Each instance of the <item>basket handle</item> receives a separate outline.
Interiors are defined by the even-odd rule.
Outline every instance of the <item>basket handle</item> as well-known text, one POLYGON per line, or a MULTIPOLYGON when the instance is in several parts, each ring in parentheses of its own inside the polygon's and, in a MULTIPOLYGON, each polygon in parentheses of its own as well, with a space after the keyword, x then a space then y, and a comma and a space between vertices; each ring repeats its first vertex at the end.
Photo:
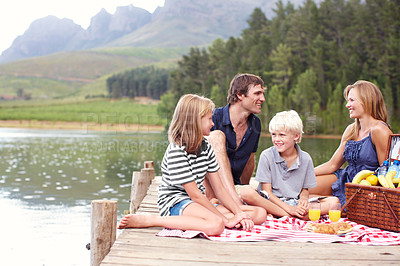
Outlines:
POLYGON ((396 221, 398 223, 399 223, 399 219, 396 215, 387 199, 385 194, 387 193, 383 192, 382 194, 386 204, 387 204, 388 207, 392 215, 396 221))
POLYGON ((345 205, 341 208, 341 212, 345 211, 344 210, 347 206, 359 192, 360 192, 361 188, 357 188, 359 189, 352 195, 348 201, 346 201, 345 205))

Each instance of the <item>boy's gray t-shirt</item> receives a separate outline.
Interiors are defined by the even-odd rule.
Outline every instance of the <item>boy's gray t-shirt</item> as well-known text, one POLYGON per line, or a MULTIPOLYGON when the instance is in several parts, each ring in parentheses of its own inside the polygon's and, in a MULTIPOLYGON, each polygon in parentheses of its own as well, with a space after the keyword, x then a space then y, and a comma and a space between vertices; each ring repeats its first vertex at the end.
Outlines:
POLYGON ((317 185, 312 159, 308 153, 301 150, 298 144, 294 144, 298 152, 298 156, 292 166, 288 170, 286 161, 282 158, 277 150, 274 146, 263 151, 260 156, 255 178, 259 183, 258 190, 261 190, 261 183, 271 183, 273 194, 278 197, 285 197, 298 199, 300 193, 303 188, 311 188, 317 185))

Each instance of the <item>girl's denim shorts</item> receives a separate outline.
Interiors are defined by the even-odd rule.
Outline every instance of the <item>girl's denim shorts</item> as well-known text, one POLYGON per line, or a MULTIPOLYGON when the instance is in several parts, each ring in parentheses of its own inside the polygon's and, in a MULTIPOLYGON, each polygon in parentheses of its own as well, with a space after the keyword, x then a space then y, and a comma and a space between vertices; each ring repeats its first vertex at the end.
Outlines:
POLYGON ((183 210, 190 204, 193 202, 193 201, 189 199, 186 199, 178 203, 171 207, 170 208, 170 215, 173 216, 182 215, 183 210))
MULTIPOLYGON (((195 202, 189 199, 186 199, 178 203, 171 207, 170 208, 170 214, 171 216, 175 216, 182 215, 184 209, 190 204, 195 202)), ((212 204, 216 207, 219 205, 217 204, 212 204)))

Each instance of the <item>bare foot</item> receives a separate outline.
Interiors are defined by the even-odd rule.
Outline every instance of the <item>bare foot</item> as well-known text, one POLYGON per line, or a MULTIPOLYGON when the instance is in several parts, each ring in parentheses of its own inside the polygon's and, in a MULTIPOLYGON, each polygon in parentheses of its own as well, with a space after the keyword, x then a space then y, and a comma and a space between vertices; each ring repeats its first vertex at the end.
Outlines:
POLYGON ((129 214, 127 215, 121 219, 119 226, 118 224, 118 229, 133 228, 138 228, 149 227, 149 222, 151 221, 147 218, 149 218, 149 215, 129 214))

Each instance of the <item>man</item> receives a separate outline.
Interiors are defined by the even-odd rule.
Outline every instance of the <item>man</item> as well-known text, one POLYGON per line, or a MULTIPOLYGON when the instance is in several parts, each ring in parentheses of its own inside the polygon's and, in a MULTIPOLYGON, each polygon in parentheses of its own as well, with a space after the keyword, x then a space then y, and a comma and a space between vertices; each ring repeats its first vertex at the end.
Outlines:
MULTIPOLYGON (((259 118, 253 114, 261 113, 261 105, 265 101, 264 94, 264 82, 260 77, 250 74, 241 74, 235 76, 231 81, 227 99, 228 105, 224 107, 217 108, 214 112, 213 117, 214 126, 208 139, 213 147, 216 155, 217 161, 220 167, 219 174, 223 184, 236 202, 241 205, 242 202, 236 192, 235 185, 249 184, 255 165, 255 153, 258 147, 258 143, 261 131, 261 123, 259 118)), ((214 194, 210 185, 206 181, 207 193, 208 198, 213 198, 214 194)))

